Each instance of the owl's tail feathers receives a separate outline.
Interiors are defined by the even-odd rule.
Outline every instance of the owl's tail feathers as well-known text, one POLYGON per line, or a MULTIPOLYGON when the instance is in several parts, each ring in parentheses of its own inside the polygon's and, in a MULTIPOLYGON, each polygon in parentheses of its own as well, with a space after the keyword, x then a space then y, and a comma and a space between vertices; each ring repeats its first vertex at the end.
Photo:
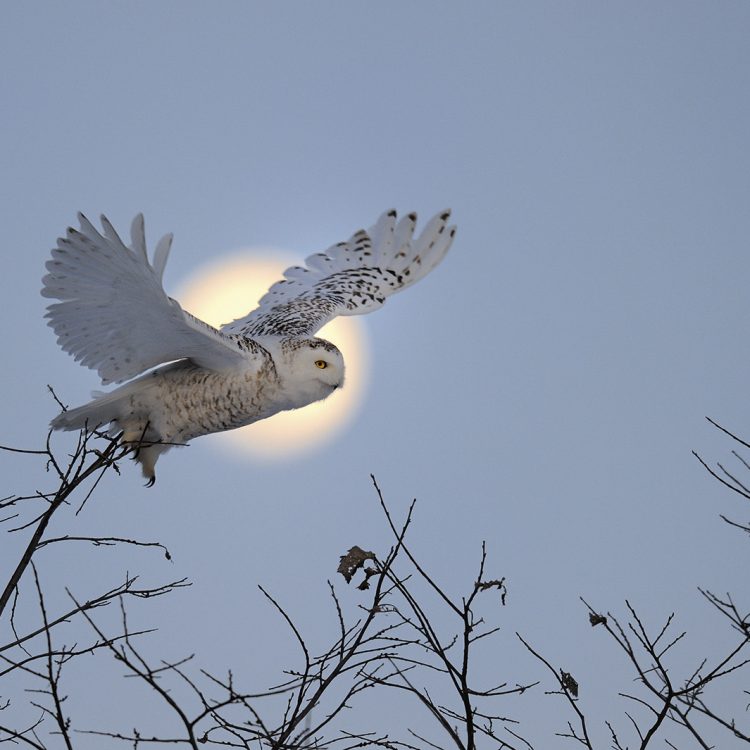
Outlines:
POLYGON ((82 406, 63 411, 51 421, 51 427, 56 430, 74 431, 86 428, 91 430, 110 425, 106 432, 110 437, 122 432, 122 443, 132 443, 136 447, 133 457, 141 466, 144 477, 148 480, 147 486, 152 486, 155 481, 155 465, 160 455, 169 449, 169 445, 159 443, 159 437, 150 430, 148 422, 144 417, 129 414, 126 401, 129 395, 123 388, 109 393, 94 392, 92 401, 82 406))
MULTIPOLYGON (((52 429, 69 431, 87 428, 92 429, 112 423, 121 417, 122 395, 115 392, 109 394, 94 392, 92 401, 82 406, 63 411, 50 422, 52 429)), ((109 434, 115 434, 118 430, 114 424, 109 430, 109 434)))

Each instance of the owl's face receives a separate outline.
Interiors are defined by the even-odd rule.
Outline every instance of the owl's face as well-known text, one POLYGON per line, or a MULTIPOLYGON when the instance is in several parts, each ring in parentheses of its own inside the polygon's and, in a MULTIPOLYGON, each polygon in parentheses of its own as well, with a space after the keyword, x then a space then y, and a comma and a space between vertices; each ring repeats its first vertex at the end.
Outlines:
POLYGON ((302 340, 288 340, 282 344, 282 360, 284 365, 280 373, 288 396, 300 405, 310 403, 326 398, 337 388, 344 384, 344 361, 341 352, 332 344, 322 339, 311 338, 302 340))
POLYGON ((297 367, 301 368, 308 377, 315 379, 332 389, 342 386, 344 381, 344 361, 341 352, 332 344, 322 339, 312 339, 297 350, 297 367))

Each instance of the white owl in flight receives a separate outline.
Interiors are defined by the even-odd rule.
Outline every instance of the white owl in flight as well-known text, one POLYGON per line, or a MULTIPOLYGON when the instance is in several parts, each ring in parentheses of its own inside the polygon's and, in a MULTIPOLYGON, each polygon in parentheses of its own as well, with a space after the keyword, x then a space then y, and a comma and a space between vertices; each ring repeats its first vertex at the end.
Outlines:
POLYGON ((69 228, 65 237, 59 238, 43 280, 42 295, 60 301, 49 305, 46 315, 61 347, 82 364, 98 371, 104 384, 131 381, 108 393, 98 395, 88 404, 62 412, 51 423, 54 429, 73 430, 110 424, 111 435, 122 431, 122 441, 136 446, 136 457, 150 486, 155 480, 155 465, 160 455, 176 444, 184 444, 195 437, 244 426, 284 410, 300 408, 327 397, 344 382, 344 362, 340 351, 331 343, 313 335, 335 316, 367 313, 380 307, 387 297, 423 278, 445 257, 455 234, 455 227, 447 227, 450 211, 441 212, 430 220, 418 238, 413 238, 417 214, 411 213, 397 221, 396 210, 383 213, 373 227, 306 259, 306 267, 290 267, 260 300, 259 306, 245 317, 217 329, 192 316, 164 292, 162 279, 173 236, 165 235, 156 246, 153 261, 148 261, 142 214, 132 221, 130 247, 125 245, 107 219, 102 216, 103 235, 80 213, 80 230, 69 228))

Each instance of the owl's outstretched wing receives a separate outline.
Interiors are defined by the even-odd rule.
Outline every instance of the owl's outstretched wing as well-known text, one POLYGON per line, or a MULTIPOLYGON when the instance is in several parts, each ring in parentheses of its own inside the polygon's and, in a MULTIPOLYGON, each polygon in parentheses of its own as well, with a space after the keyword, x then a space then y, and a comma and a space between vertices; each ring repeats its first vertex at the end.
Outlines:
POLYGON ((46 268, 49 272, 43 279, 42 295, 61 301, 49 305, 46 317, 57 335, 60 346, 82 364, 98 371, 104 384, 127 380, 154 366, 186 357, 206 368, 217 370, 229 368, 252 356, 238 341, 185 312, 176 301, 167 296, 162 285, 162 278, 172 240, 171 234, 161 238, 155 250, 153 263, 149 262, 146 248, 143 217, 139 213, 131 224, 131 247, 126 246, 105 217, 101 218, 104 233, 100 234, 83 215, 79 214, 80 230, 69 228, 65 237, 59 239, 46 268))
POLYGON ((274 284, 260 301, 258 308, 245 317, 224 326, 223 331, 251 336, 268 335, 311 335, 336 316, 368 313, 382 306, 386 298, 421 279, 439 264, 451 245, 456 228, 447 226, 450 210, 443 211, 430 220, 418 238, 413 237, 417 216, 411 213, 397 221, 396 210, 384 212, 369 231, 359 230, 347 241, 330 247, 327 251, 309 256, 305 262, 306 266, 286 269, 283 280, 274 284))

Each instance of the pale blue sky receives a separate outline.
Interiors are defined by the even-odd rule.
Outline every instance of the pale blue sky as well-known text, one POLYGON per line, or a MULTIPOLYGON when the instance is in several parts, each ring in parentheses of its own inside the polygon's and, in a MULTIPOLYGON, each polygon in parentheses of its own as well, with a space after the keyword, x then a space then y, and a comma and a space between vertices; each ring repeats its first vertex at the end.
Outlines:
MULTIPOLYGON (((186 575, 196 582, 190 591, 159 605, 161 636, 177 654, 197 650, 205 666, 269 675, 288 647, 254 584, 265 584, 317 638, 328 615, 325 581, 351 543, 384 552, 389 541, 367 477, 374 471, 395 511, 419 497, 412 542, 425 564, 454 591, 472 578, 480 541, 487 539, 492 569, 509 578, 509 606, 498 614, 506 636, 517 629, 577 676, 591 713, 619 721, 624 707, 615 694, 629 682, 621 660, 588 626, 577 596, 618 611, 627 596, 657 623, 675 608, 699 644, 717 622, 695 594, 697 585, 722 591, 746 586, 746 547, 717 517, 718 511, 741 518, 745 508, 705 476, 689 451, 724 459, 729 448, 702 419, 707 414, 748 436, 747 340, 750 216, 750 6, 743 2, 515 3, 7 2, 0 31, 0 162, 5 271, 0 278, 6 356, 0 442, 37 446, 55 409, 44 388, 48 382, 71 404, 85 400, 98 379, 59 350, 44 323, 40 281, 49 248, 78 212, 105 213, 122 229, 142 210, 151 242, 169 230, 176 236, 165 284, 172 290, 199 265, 247 245, 276 245, 302 257, 346 237, 390 206, 426 215, 450 205, 460 232, 440 269, 367 320, 372 347, 372 380, 366 403, 349 431, 317 453, 288 463, 260 464, 221 454, 206 437, 161 459, 156 489, 146 491, 134 466, 105 485, 81 522, 97 529, 162 539, 176 562, 153 576, 186 575)), ((508 636, 496 657, 513 679, 540 674, 508 636)), ((39 485, 3 456, 4 494, 39 485)), ((90 550, 70 551, 65 575, 85 588, 90 550)), ((507 710, 541 731, 548 725, 520 704, 507 710)), ((114 571, 129 567, 128 555, 113 560, 114 571)))

